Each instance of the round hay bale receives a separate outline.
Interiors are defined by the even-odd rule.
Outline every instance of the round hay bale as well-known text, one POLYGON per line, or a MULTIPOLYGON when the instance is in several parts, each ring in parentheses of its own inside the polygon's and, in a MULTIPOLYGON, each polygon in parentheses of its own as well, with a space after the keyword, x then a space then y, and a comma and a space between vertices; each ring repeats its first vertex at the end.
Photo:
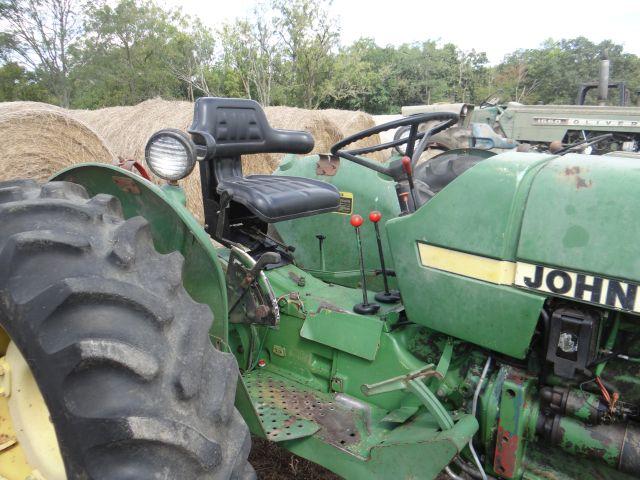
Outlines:
MULTIPOLYGON (((340 127, 342 139, 359 132, 376 126, 373 116, 361 111, 355 111, 332 109, 320 110, 328 119, 340 127)), ((376 134, 356 142, 347 147, 350 149, 367 147, 380 144, 380 136, 376 134)), ((366 157, 382 162, 387 158, 384 151, 363 155, 366 157)))
POLYGON ((60 107, 50 104, 40 102, 26 101, 15 101, 13 102, 6 102, 0 103, 0 114, 21 112, 26 110, 35 111, 51 111, 63 113, 67 112, 66 110, 60 107))
MULTIPOLYGON (((391 115, 376 115, 372 116, 376 126, 377 125, 381 125, 385 123, 401 119, 404 116, 397 114, 391 115)), ((393 129, 380 133, 381 140, 385 143, 393 141, 395 133, 397 129, 393 129)))
POLYGON ((20 178, 29 178, 44 182, 57 171, 74 164, 88 162, 111 163, 115 162, 115 156, 102 139, 85 124, 76 120, 57 107, 41 105, 30 108, 21 102, 12 102, 8 104, 0 104, 0 128, 3 140, 0 144, 0 180, 20 178))
POLYGON ((75 118, 84 122, 104 138, 116 154, 124 158, 144 161, 144 148, 149 137, 158 130, 165 128, 176 128, 186 131, 191 122, 193 113, 193 104, 185 101, 168 101, 157 98, 145 101, 135 106, 112 107, 95 110, 74 110, 70 112, 75 118))

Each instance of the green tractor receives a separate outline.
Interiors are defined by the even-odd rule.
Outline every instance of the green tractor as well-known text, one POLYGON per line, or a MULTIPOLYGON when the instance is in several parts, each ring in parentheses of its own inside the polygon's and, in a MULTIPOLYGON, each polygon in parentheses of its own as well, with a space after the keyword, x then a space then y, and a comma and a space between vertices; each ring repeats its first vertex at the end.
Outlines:
POLYGON ((632 158, 608 156, 454 150, 417 165, 430 137, 456 124, 457 114, 440 112, 418 114, 363 131, 333 146, 331 154, 302 156, 314 147, 308 133, 271 129, 261 107, 251 100, 200 98, 189 133, 164 129, 151 137, 145 150, 148 167, 167 182, 162 188, 119 167, 91 164, 70 167, 43 185, 27 180, 0 183, 0 324, 2 328, 0 371, 0 476, 9 479, 255 479, 247 460, 251 432, 349 479, 432 479, 441 474, 454 479, 628 479, 640 477, 640 264, 640 223, 635 222, 640 171, 632 158), (201 171, 205 224, 203 228, 186 209, 178 182, 197 166, 201 171), (264 152, 286 153, 275 175, 242 175, 242 155, 264 152), (409 126, 409 136, 374 147, 348 149, 351 143, 384 130, 409 126), (405 154, 377 164, 361 155, 404 144, 405 154), (435 125, 425 133, 417 128, 425 121, 435 125))

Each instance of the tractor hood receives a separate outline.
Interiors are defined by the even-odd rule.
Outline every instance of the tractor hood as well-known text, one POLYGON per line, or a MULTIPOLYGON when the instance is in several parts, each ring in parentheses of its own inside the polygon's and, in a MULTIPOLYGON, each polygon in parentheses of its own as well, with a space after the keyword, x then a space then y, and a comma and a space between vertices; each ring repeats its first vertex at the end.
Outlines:
POLYGON ((556 158, 548 162, 536 175, 529 192, 523 216, 517 255, 519 260, 635 281, 640 281, 640 160, 613 156, 579 155, 575 154, 556 158))
POLYGON ((507 152, 481 162, 456 179, 414 214, 388 221, 387 230, 404 304, 411 320, 437 330, 516 357, 524 358, 546 297, 557 296, 640 314, 640 303, 635 295, 640 278, 640 224, 636 210, 640 205, 640 161, 632 158, 570 154, 560 157, 550 155, 507 152))
POLYGON ((640 283, 640 221, 637 210, 640 205, 640 164, 637 159, 609 156, 566 155, 550 161, 536 175, 530 190, 522 219, 520 236, 517 252, 516 285, 578 300, 640 313, 640 299, 636 298, 636 283, 640 283))

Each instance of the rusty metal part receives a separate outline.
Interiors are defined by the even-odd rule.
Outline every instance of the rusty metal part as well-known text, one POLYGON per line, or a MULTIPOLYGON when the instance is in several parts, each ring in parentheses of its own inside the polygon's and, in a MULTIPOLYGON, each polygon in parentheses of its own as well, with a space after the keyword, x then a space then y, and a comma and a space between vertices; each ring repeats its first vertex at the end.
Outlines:
POLYGON ((319 159, 316 166, 316 174, 322 176, 335 176, 340 166, 340 161, 339 157, 331 155, 325 154, 320 154, 319 159))
POLYGON ((561 140, 553 140, 549 145, 549 150, 551 153, 555 153, 563 149, 564 147, 561 140))
POLYGON ((323 310, 327 310, 335 312, 344 313, 351 313, 341 307, 324 300, 321 300, 318 305, 316 312, 317 313, 321 312, 323 310))
POLYGON ((151 178, 145 167, 137 161, 133 159, 126 159, 121 156, 119 156, 117 160, 113 162, 114 165, 119 167, 130 172, 139 174, 139 175, 147 180, 151 180, 151 178))

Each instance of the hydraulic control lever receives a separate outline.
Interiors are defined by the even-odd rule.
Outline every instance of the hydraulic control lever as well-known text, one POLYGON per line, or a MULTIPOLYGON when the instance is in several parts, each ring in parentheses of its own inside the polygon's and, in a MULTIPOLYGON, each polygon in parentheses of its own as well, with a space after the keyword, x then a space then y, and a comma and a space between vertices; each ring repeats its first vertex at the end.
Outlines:
POLYGON ((380 305, 376 303, 369 303, 368 299, 367 290, 365 270, 362 246, 360 234, 360 227, 363 223, 363 218, 359 215, 355 214, 351 216, 350 223, 354 227, 356 236, 358 252, 359 252, 359 261, 361 277, 361 282, 363 301, 364 302, 354 305, 353 310, 357 313, 367 315, 374 314, 379 310, 380 305))
POLYGON ((417 209, 418 205, 416 201, 414 190, 414 184, 412 168, 411 161, 410 157, 404 156, 401 161, 402 161, 402 166, 403 170, 407 176, 408 181, 409 185, 410 193, 413 204, 413 212, 417 209))
POLYGON ((384 291, 376 293, 375 298, 378 302, 387 303, 397 303, 400 299, 400 293, 396 290, 391 291, 389 288, 388 279, 388 274, 385 265, 383 250, 379 228, 379 223, 382 217, 381 213, 378 211, 372 211, 369 215, 369 219, 374 225, 377 243, 384 286, 384 291))
POLYGON ((247 274, 243 282, 243 287, 250 285, 260 273, 268 266, 273 264, 277 264, 281 262, 281 255, 276 252, 264 252, 255 264, 247 274))
POLYGON ((229 310, 230 315, 250 291, 250 288, 260 274, 267 266, 280 263, 282 259, 280 254, 276 252, 264 252, 249 271, 247 271, 239 285, 238 294, 237 298, 229 310))
POLYGON ((321 268, 324 272, 326 269, 325 259, 323 245, 325 238, 326 240, 326 235, 319 234, 315 236, 318 239, 319 243, 319 251, 321 263, 321 268))

